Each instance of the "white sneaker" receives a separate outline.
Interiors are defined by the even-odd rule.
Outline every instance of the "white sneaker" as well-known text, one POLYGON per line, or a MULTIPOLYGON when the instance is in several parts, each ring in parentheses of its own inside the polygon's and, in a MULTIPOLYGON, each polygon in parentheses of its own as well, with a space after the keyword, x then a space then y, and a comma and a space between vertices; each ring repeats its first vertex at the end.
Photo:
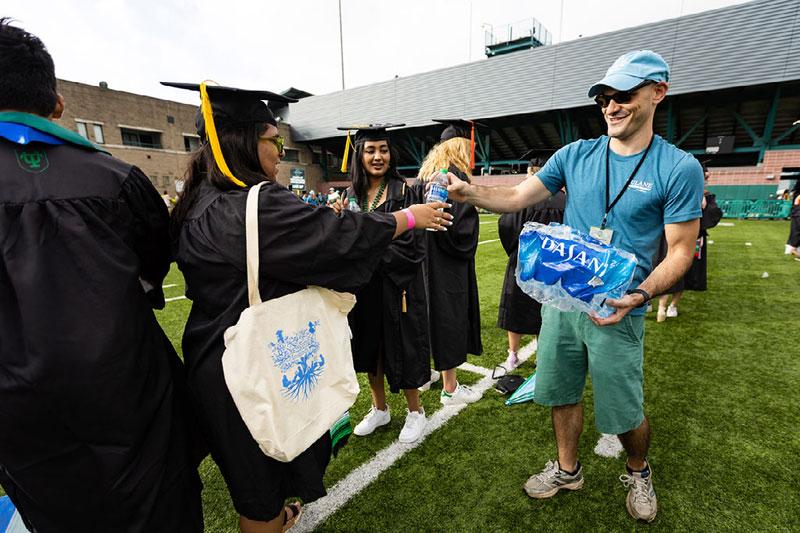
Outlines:
POLYGON ((505 369, 509 372, 515 369, 519 366, 520 362, 519 361, 517 352, 509 350, 508 352, 508 356, 503 365, 505 369))
POLYGON ((438 382, 440 378, 441 373, 433 369, 431 371, 430 380, 426 383, 418 388, 419 392, 424 392, 430 389, 432 384, 438 382))
POLYGON ((402 443, 409 443, 414 442, 421 437, 427 424, 427 420, 423 409, 421 412, 411 411, 407 410, 407 416, 403 427, 399 436, 399 441, 402 443))
POLYGON ((786 255, 791 255, 796 249, 796 248, 786 243, 784 253, 786 255))
POLYGON ((623 447, 617 435, 609 434, 602 434, 595 447, 594 452, 601 457, 612 458, 617 458, 623 452, 623 447))
POLYGON ((369 412, 354 429, 353 433, 358 436, 366 436, 374 432, 379 427, 389 424, 391 419, 389 406, 387 405, 385 411, 378 410, 375 406, 372 406, 369 412))
POLYGON ((448 405, 467 404, 476 402, 481 398, 481 394, 473 390, 469 387, 461 384, 458 384, 456 388, 452 393, 448 393, 443 389, 440 394, 440 401, 442 405, 448 405))
POLYGON ((669 305, 667 309, 666 316, 666 317, 670 318, 674 318, 678 316, 678 312, 677 308, 673 305, 669 305))

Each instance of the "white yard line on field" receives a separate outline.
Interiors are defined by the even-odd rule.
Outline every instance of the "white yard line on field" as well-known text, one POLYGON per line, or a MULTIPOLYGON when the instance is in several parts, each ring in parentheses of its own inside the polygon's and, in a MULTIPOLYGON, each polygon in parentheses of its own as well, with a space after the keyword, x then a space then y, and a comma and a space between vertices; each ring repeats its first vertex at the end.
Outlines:
MULTIPOLYGON (((428 419, 427 425, 422 436, 415 442, 406 444, 396 441, 376 454, 372 460, 358 467, 328 490, 328 495, 310 504, 303 506, 303 514, 292 530, 299 533, 312 531, 373 482, 379 475, 390 467, 404 455, 418 446, 431 434, 440 428, 468 406, 465 404, 442 407, 428 419)), ((491 370, 464 362, 459 368, 480 374, 485 376, 471 388, 482 395, 487 390, 494 384, 491 374, 491 370)), ((537 343, 535 339, 519 351, 518 356, 521 362, 527 360, 535 352, 537 343)))
POLYGON ((172 288, 177 286, 179 285, 172 283, 174 284, 170 284, 162 285, 162 289, 172 288))
POLYGON ((168 298, 165 299, 165 302, 171 302, 179 300, 186 299, 186 295, 182 295, 180 296, 168 298))
POLYGON ((478 245, 486 244, 489 243, 496 242, 500 240, 498 237, 497 239, 493 239, 482 241, 479 242, 478 245))

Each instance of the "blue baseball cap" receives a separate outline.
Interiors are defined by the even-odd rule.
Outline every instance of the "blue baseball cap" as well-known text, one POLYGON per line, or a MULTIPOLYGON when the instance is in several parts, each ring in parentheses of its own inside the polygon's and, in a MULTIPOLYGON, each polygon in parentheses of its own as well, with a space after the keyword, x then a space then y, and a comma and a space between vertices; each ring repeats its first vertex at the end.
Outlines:
POLYGON ((637 50, 622 55, 615 61, 607 71, 605 77, 590 88, 588 96, 593 97, 602 91, 603 87, 607 87, 621 91, 627 91, 646 81, 669 82, 669 66, 661 55, 649 50, 637 50))

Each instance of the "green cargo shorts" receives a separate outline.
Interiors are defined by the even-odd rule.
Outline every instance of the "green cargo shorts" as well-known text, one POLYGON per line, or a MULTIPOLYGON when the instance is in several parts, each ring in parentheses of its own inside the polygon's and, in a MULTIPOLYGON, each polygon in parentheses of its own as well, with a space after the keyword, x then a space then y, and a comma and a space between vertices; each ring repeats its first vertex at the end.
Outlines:
POLYGON ((626 316, 617 324, 602 327, 595 325, 584 312, 562 312, 550 306, 542 306, 542 326, 538 340, 536 378, 534 401, 544 406, 558 406, 578 403, 582 397, 588 369, 593 384, 596 428, 602 433, 621 434, 638 427, 644 421, 643 398, 643 358, 644 316, 626 316))

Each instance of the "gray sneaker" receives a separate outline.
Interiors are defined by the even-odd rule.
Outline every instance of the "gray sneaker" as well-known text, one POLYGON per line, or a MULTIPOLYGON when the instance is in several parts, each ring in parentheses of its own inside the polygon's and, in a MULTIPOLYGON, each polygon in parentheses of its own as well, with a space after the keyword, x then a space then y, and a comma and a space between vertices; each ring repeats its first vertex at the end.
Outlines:
POLYGON ((647 469, 644 473, 637 472, 627 475, 621 475, 620 479, 625 487, 629 489, 626 500, 626 506, 629 513, 633 518, 643 520, 649 523, 653 521, 657 513, 657 500, 652 481, 652 473, 649 463, 647 469))
POLYGON ((543 471, 529 478, 524 487, 525 492, 532 498, 543 499, 553 497, 560 489, 577 490, 583 488, 584 480, 582 474, 582 466, 580 466, 577 473, 571 475, 560 469, 558 461, 548 461, 543 471))

